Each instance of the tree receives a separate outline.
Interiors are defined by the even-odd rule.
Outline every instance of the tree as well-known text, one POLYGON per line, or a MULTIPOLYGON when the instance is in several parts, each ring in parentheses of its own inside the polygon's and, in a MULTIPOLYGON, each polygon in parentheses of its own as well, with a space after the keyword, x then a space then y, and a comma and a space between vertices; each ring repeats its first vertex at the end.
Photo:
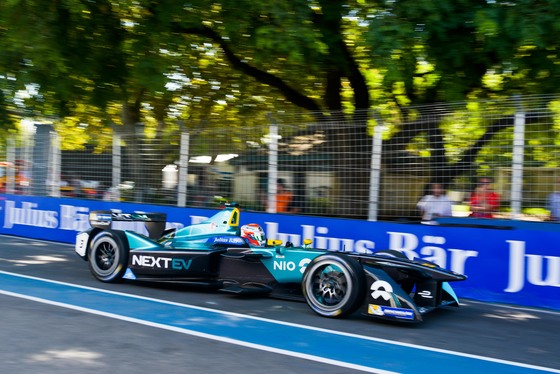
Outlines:
MULTIPOLYGON (((512 116, 486 125, 486 130, 454 163, 446 153, 441 118, 432 115, 427 121, 420 108, 408 112, 405 108, 431 103, 461 100, 506 98, 516 94, 548 94, 557 92, 556 80, 551 78, 560 76, 558 49, 558 40, 553 36, 560 26, 556 21, 559 14, 558 0, 544 2, 520 1, 513 2, 465 0, 453 2, 405 1, 375 4, 376 11, 370 26, 369 40, 374 47, 372 55, 385 62, 385 87, 400 87, 394 101, 403 108, 404 123, 387 144, 387 151, 393 152, 406 146, 416 137, 425 134, 430 150, 430 162, 434 171, 434 181, 447 184, 472 166, 479 151, 513 120, 512 116)), ((528 116, 528 124, 534 123, 534 118, 528 116)))
MULTIPOLYGON (((3 47, 0 62, 4 77, 13 77, 17 86, 3 91, 7 103, 13 100, 14 91, 30 84, 37 84, 40 92, 26 101, 26 106, 37 113, 77 117, 95 106, 100 125, 112 123, 132 129, 142 122, 155 128, 156 138, 177 131, 176 120, 182 119, 190 126, 211 126, 210 112, 234 122, 249 111, 259 120, 266 111, 298 107, 318 121, 332 121, 343 125, 329 134, 333 147, 342 150, 339 167, 352 166, 356 173, 343 183, 339 196, 349 195, 352 180, 366 181, 371 127, 368 111, 375 107, 392 115, 386 121, 394 126, 393 136, 387 143, 387 156, 403 149, 419 136, 425 136, 430 146, 431 164, 455 170, 463 169, 496 132, 493 126, 465 153, 462 161, 452 164, 445 150, 441 120, 415 121, 422 116, 417 105, 454 100, 504 96, 514 93, 550 93, 558 73, 557 41, 555 37, 559 8, 553 0, 535 3, 529 0, 512 2, 469 0, 436 3, 428 0, 382 2, 306 0, 268 2, 263 0, 213 1, 194 0, 187 4, 171 0, 151 1, 9 0, 0 4, 0 38, 3 47), (253 101, 255 95, 265 100, 253 101)), ((356 206, 356 216, 365 216, 365 206, 356 206)), ((356 200, 366 201, 367 191, 360 191, 356 200)), ((15 85, 4 79, 3 86, 15 85)))

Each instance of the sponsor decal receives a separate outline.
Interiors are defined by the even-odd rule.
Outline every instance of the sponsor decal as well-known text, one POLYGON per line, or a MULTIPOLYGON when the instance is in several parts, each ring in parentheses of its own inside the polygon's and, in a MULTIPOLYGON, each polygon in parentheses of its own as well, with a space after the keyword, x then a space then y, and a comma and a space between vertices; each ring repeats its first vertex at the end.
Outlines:
POLYGON ((109 223, 112 219, 112 215, 111 214, 101 213, 90 213, 90 219, 96 221, 109 221, 109 223))
POLYGON ((378 305, 373 304, 369 304, 368 307, 368 314, 378 315, 380 316, 384 315, 382 307, 378 305))
POLYGON ((371 285, 370 290, 373 291, 370 296, 374 299, 378 299, 381 298, 387 301, 391 298, 391 294, 393 290, 392 286, 387 282, 385 281, 380 280, 376 281, 371 285))
POLYGON ((149 221, 149 217, 145 214, 129 213, 115 213, 112 215, 114 215, 116 219, 124 220, 141 221, 149 221))
MULTIPOLYGON (((15 201, 7 199, 3 200, 4 206, 0 208, 4 221, 2 227, 4 229, 14 229, 20 226, 27 226, 40 228, 53 229, 81 232, 90 228, 90 208, 86 206, 77 206, 64 204, 60 204, 58 210, 54 210, 40 209, 39 203, 24 201, 15 201)), ((147 232, 145 228, 144 222, 134 222, 138 220, 150 221, 149 217, 145 214, 124 214, 128 222, 112 222, 112 214, 106 213, 91 214, 92 222, 101 226, 109 226, 113 223, 113 228, 118 229, 128 229, 145 234, 147 232), (133 228, 125 227, 125 223, 134 224, 133 228)), ((182 224, 174 222, 168 222, 166 227, 182 227, 182 224)))
POLYGON ((83 231, 87 230, 90 226, 88 218, 89 214, 89 209, 88 207, 60 204, 60 224, 59 229, 63 230, 76 231, 83 231))
POLYGON ((76 236, 75 250, 79 255, 83 257, 86 255, 87 245, 89 239, 89 235, 86 231, 81 233, 76 236))
POLYGON ((432 293, 429 291, 427 290, 423 290, 425 291, 418 292, 418 296, 419 294, 421 297, 430 299, 433 298, 432 293))
POLYGON ((111 221, 101 220, 94 220, 96 219, 91 220, 91 222, 92 225, 101 226, 109 226, 111 225, 111 221))
POLYGON ((238 245, 243 245, 246 243, 245 242, 242 238, 234 236, 225 236, 221 237, 213 237, 208 239, 208 243, 213 244, 219 244, 238 245))
POLYGON ((4 228, 10 229, 17 225, 40 227, 53 229, 58 227, 59 222, 58 219, 58 212, 54 211, 37 209, 39 204, 28 202, 22 202, 21 208, 16 207, 15 201, 6 200, 4 210, 4 228))
MULTIPOLYGON (((298 269, 301 274, 303 274, 307 266, 310 262, 311 260, 307 258, 300 260, 297 266, 296 263, 292 261, 288 261, 280 260, 282 261, 275 260, 273 263, 273 270, 284 271, 292 272, 298 269)), ((277 256, 277 258, 284 257, 282 256, 277 256)))
POLYGON ((329 233, 329 228, 323 226, 301 225, 302 233, 300 234, 283 233, 279 231, 279 224, 275 222, 265 222, 267 237, 271 239, 278 239, 285 243, 290 242, 295 246, 301 246, 304 239, 310 239, 313 243, 313 247, 331 250, 341 252, 372 253, 375 247, 375 243, 371 240, 359 239, 340 238, 326 235, 329 233))
POLYGON ((21 202, 21 207, 17 206, 15 201, 5 200, 3 217, 4 218, 3 229, 12 229, 17 226, 28 226, 41 228, 54 229, 77 231, 86 231, 90 226, 88 218, 89 216, 89 208, 84 207, 60 204, 60 211, 39 209, 39 204, 25 201, 21 202))
POLYGON ((192 262, 192 259, 186 260, 181 258, 165 257, 158 257, 154 256, 142 255, 133 254, 131 260, 131 266, 146 267, 146 268, 163 269, 184 270, 188 270, 192 262))
POLYGON ((465 274, 466 263, 468 259, 478 257, 479 251, 451 248, 445 248, 447 240, 444 236, 425 235, 420 238, 415 234, 407 232, 403 232, 389 231, 389 249, 396 250, 404 254, 410 259, 421 259, 428 262, 421 265, 428 267, 436 267, 434 264, 443 268, 449 268, 456 273, 465 274))
POLYGON ((414 318, 414 311, 410 309, 399 308, 389 307, 372 304, 368 304, 368 314, 380 316, 392 317, 400 319, 413 320, 414 318))
POLYGON ((508 240, 510 257, 509 260, 509 275, 508 286, 504 291, 510 293, 520 292, 524 287, 526 281, 531 284, 539 286, 545 286, 560 287, 560 257, 552 256, 542 256, 534 254, 526 254, 525 241, 518 241, 508 240))

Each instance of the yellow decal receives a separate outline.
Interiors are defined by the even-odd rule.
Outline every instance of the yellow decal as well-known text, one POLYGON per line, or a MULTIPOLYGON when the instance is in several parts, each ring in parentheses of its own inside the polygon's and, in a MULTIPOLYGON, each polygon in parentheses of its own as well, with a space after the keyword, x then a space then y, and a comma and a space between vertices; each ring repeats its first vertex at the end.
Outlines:
POLYGON ((384 313, 382 309, 379 305, 372 304, 368 304, 368 314, 379 315, 384 315, 384 313))

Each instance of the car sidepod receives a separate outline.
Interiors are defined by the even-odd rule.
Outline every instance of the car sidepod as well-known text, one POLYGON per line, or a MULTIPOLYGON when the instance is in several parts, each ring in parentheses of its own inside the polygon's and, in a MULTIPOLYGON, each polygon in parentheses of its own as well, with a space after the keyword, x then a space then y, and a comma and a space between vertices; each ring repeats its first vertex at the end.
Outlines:
POLYGON ((225 249, 215 249, 201 245, 192 245, 193 249, 181 248, 174 248, 154 241, 149 238, 135 232, 127 231, 125 232, 130 248, 128 270, 125 278, 132 279, 172 281, 207 280, 217 278, 219 267, 220 255, 225 252, 225 249))
POLYGON ((203 251, 199 250, 144 250, 138 249, 130 251, 128 269, 126 279, 170 281, 200 281, 214 279, 218 276, 220 256, 225 250, 219 249, 203 251))

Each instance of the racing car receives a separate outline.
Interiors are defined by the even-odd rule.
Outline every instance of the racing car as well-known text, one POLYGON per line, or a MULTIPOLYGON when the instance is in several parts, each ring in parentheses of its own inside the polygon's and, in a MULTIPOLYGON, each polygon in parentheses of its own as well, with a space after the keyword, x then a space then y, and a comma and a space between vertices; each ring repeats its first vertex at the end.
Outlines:
POLYGON ((313 248, 311 240, 304 240, 302 246, 267 238, 261 226, 253 223, 240 226, 241 212, 237 204, 226 204, 225 208, 203 222, 179 229, 165 229, 167 216, 163 213, 117 213, 110 211, 91 211, 89 217, 91 228, 77 234, 75 252, 88 263, 91 274, 100 281, 109 283, 127 280, 167 282, 182 282, 193 285, 211 286, 221 291, 241 295, 260 295, 305 301, 314 312, 323 317, 344 317, 360 310, 363 315, 381 319, 406 322, 421 322, 424 314, 442 306, 459 306, 459 301, 449 282, 465 280, 466 276, 445 269, 432 262, 408 259, 403 253, 393 250, 384 250, 369 254, 349 252, 337 252, 313 248), (145 225, 147 236, 135 230, 120 229, 126 222, 145 225))

